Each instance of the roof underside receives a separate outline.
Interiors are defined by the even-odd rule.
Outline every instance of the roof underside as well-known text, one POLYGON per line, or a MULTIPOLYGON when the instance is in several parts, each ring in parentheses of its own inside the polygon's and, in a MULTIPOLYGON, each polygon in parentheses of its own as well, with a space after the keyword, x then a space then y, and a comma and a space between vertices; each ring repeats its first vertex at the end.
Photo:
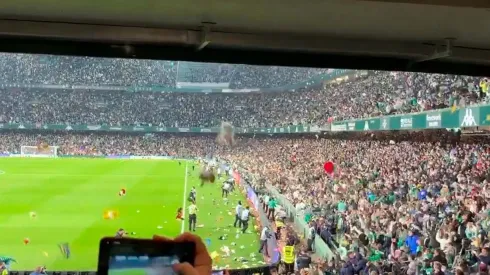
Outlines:
MULTIPOLYGON (((269 0, 265 1, 251 0, 184 0, 172 1, 150 0, 129 1, 123 0, 74 0, 70 1, 52 0, 37 1, 31 0, 5 0, 0 2, 0 22, 0 35, 92 40, 122 43, 154 43, 214 47, 262 49, 286 49, 310 52, 337 53, 356 55, 404 57, 419 61, 444 50, 445 38, 453 38, 450 56, 444 58, 450 61, 490 65, 490 0, 469 0, 456 2, 440 0, 429 1, 434 5, 411 4, 406 0, 355 1, 351 0, 269 0), (203 22, 212 22, 209 33, 202 32, 203 22)), ((411 2, 428 2, 419 0, 411 2)))

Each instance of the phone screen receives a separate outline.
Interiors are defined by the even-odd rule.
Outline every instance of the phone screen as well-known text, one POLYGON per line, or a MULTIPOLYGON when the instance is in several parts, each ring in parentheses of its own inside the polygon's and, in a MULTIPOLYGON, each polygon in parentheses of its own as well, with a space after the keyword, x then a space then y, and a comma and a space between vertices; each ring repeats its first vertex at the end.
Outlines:
POLYGON ((177 256, 151 256, 149 255, 131 256, 116 255, 110 258, 108 275, 119 275, 132 274, 136 275, 143 274, 151 275, 153 274, 157 275, 166 274, 175 274, 171 266, 175 264, 180 262, 177 256))
POLYGON ((123 275, 127 274, 138 275, 149 275, 176 274, 171 267, 175 264, 187 261, 191 264, 190 259, 194 252, 194 247, 192 243, 190 245, 182 244, 175 245, 174 243, 157 243, 145 240, 139 240, 133 239, 129 240, 123 239, 120 241, 114 240, 110 241, 106 241, 104 256, 98 260, 105 260, 101 266, 99 262, 99 269, 102 265, 105 270, 104 274, 113 275, 123 275))

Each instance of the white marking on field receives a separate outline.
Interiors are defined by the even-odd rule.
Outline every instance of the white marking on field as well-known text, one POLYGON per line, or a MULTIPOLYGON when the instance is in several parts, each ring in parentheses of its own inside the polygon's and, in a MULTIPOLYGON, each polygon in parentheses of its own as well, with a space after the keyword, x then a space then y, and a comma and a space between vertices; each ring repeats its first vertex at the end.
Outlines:
POLYGON ((187 200, 186 199, 187 192, 188 178, 188 165, 186 161, 185 172, 184 186, 183 199, 183 203, 182 214, 184 218, 184 220, 182 220, 181 227, 181 233, 184 233, 185 229, 185 220, 186 204, 187 200))
POLYGON ((2 175, 6 173, 5 171, 1 170, 0 171, 0 175, 2 175))

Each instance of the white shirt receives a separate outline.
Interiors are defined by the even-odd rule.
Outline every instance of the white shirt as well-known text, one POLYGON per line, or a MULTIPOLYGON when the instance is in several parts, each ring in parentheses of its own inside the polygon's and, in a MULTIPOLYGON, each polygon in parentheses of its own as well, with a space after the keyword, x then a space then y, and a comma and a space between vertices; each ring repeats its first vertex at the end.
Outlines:
POLYGON ((244 221, 248 220, 249 214, 249 210, 247 209, 243 209, 241 215, 241 217, 240 217, 242 221, 244 221))
POLYGON ((267 204, 269 201, 270 198, 267 194, 264 198, 264 202, 267 204))
POLYGON ((238 206, 237 204, 235 211, 236 209, 236 216, 237 214, 240 218, 242 213, 243 207, 243 206, 239 204, 238 206))
POLYGON ((230 184, 229 183, 225 183, 223 186, 224 191, 225 190, 229 190, 230 186, 230 184))
POLYGON ((316 235, 316 231, 314 227, 311 227, 309 228, 310 234, 308 237, 308 239, 314 239, 316 235))
POLYGON ((261 232, 260 239, 260 240, 265 241, 263 240, 267 240, 267 236, 268 228, 266 227, 264 227, 261 232))

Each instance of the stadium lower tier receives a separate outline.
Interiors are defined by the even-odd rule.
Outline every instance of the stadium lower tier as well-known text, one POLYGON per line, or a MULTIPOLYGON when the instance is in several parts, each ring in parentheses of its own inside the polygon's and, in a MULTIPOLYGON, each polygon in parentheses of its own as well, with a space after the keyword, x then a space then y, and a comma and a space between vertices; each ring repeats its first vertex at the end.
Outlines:
POLYGON ((62 271, 49 274, 93 274, 81 271, 96 270, 99 241, 102 237, 115 235, 119 229, 124 229, 131 237, 151 238, 154 234, 173 237, 188 230, 187 216, 183 221, 175 219, 177 208, 189 206, 188 194, 194 185, 197 190, 196 204, 198 208, 196 233, 205 242, 210 254, 218 255, 213 260, 213 269, 231 269, 259 267, 265 265, 264 258, 258 252, 259 242, 257 227, 251 224, 245 233, 234 227, 234 209, 238 201, 246 201, 245 196, 236 189, 227 199, 222 199, 221 184, 225 178, 218 179, 217 183, 200 186, 198 165, 190 161, 156 160, 53 158, 0 158, 1 199, 9 202, 2 207, 0 215, 0 242, 4 248, 0 249, 0 256, 13 259, 7 263, 12 275, 17 270, 32 270, 43 265, 49 270, 62 271), (120 194, 123 188, 125 195, 120 194))

